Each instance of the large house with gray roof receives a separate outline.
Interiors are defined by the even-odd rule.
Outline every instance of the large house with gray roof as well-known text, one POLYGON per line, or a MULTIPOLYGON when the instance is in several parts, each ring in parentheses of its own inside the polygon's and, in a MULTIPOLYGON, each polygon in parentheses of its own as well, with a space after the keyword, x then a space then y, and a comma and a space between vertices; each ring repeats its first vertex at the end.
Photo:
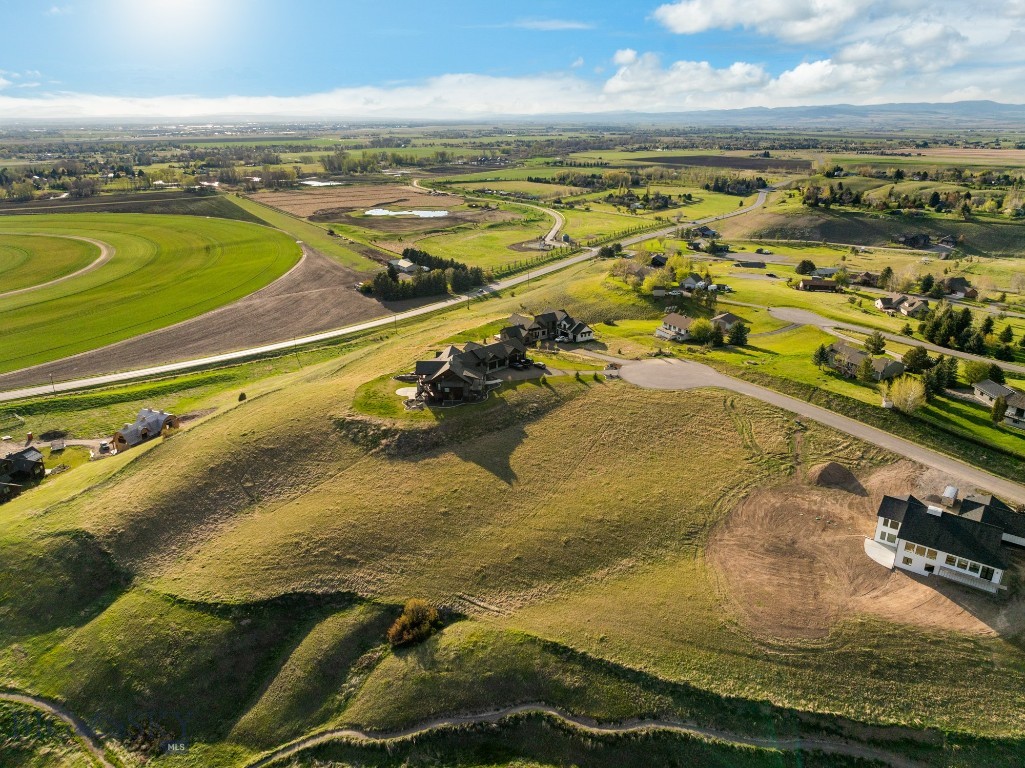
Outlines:
POLYGON ((166 435, 179 428, 180 424, 178 417, 165 411, 148 408, 144 408, 139 411, 135 422, 124 424, 122 428, 114 433, 112 440, 115 451, 121 451, 142 443, 149 439, 162 435, 166 435))
POLYGON ((1025 515, 1012 509, 1004 502, 990 495, 970 495, 958 501, 957 489, 952 487, 945 490, 943 506, 924 502, 912 495, 884 496, 879 506, 874 541, 893 551, 893 566, 924 576, 938 576, 994 594, 1000 589, 1009 564, 1007 544, 1025 546, 1025 515))
POLYGON ((528 344, 546 340, 564 339, 576 343, 594 340, 593 331, 588 325, 571 317, 565 310, 558 310, 549 310, 534 316, 516 314, 510 315, 507 331, 514 328, 520 328, 518 338, 528 344))
POLYGON ((859 374, 861 367, 867 359, 871 362, 873 379, 877 381, 889 380, 904 373, 905 367, 902 362, 884 356, 874 357, 862 348, 843 342, 835 342, 826 348, 828 362, 829 366, 846 376, 853 378, 859 374))
POLYGON ((417 383, 417 397, 429 403, 442 405, 476 401, 484 398, 489 391, 502 382, 488 375, 508 367, 512 363, 524 359, 526 349, 523 343, 515 339, 509 338, 484 345, 470 342, 461 349, 456 346, 449 346, 431 360, 417 362, 414 371, 417 383))

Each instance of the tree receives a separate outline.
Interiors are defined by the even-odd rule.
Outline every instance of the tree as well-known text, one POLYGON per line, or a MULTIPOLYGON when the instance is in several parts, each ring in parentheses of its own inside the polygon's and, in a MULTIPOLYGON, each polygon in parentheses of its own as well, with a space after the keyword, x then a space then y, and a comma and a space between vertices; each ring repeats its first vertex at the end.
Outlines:
POLYGON ((991 419, 994 425, 998 425, 1003 421, 1007 408, 1007 403, 1005 397, 1001 395, 995 399, 991 407, 991 419))
POLYGON ((987 315, 983 320, 980 326, 980 331, 985 337, 993 333, 995 325, 994 319, 991 315, 987 315))
POLYGON ((930 273, 926 273, 920 277, 920 289, 922 294, 928 294, 933 288, 935 284, 935 277, 930 273))
POLYGON ((828 353, 826 345, 823 344, 818 346, 813 354, 812 361, 820 370, 829 363, 828 353))
POLYGON ((858 379, 864 383, 871 383, 875 381, 875 371, 872 360, 871 358, 866 357, 859 366, 858 373, 858 379))
POLYGON ((927 351, 923 346, 916 346, 908 350, 902 357, 902 361, 908 373, 917 374, 921 373, 931 367, 932 363, 927 351))
POLYGON ((885 266, 880 274, 879 281, 880 288, 889 288, 894 276, 893 269, 889 266, 885 266))
POLYGON ((944 386, 949 388, 957 385, 958 381, 958 372, 959 364, 957 358, 951 356, 949 357, 939 356, 938 365, 943 368, 944 386))
POLYGON ((974 384, 985 379, 989 378, 989 374, 990 364, 984 361, 971 360, 967 360, 962 363, 964 377, 968 384, 974 384))
POLYGON ((920 379, 910 376, 901 376, 890 383, 886 390, 887 395, 893 403, 894 407, 904 413, 910 414, 921 408, 926 399, 925 383, 920 379))
POLYGON ((746 346, 748 339, 748 328, 743 322, 736 322, 730 329, 727 340, 730 345, 739 347, 746 346))
POLYGON ((992 363, 988 365, 987 378, 999 384, 1005 384, 1005 375, 1003 370, 999 365, 992 363))
POLYGON ((696 342, 703 344, 711 341, 714 328, 713 324, 709 320, 701 318, 694 321, 689 328, 689 337, 696 342))
POLYGON ((713 324, 712 333, 709 340, 712 347, 722 347, 724 344, 724 335, 721 326, 717 324, 713 324))
POLYGON ((880 331, 875 331, 865 340, 865 347, 868 352, 873 355, 880 355, 884 352, 886 344, 886 340, 880 331))
POLYGON ((907 336, 913 336, 914 331, 910 323, 905 323, 901 330, 901 334, 907 336))
POLYGON ((815 265, 811 260, 805 259, 800 261, 795 270, 796 273, 802 275, 809 275, 817 269, 815 265))
POLYGON ((1012 362, 1015 356, 1013 347, 1009 344, 1003 344, 993 349, 993 356, 998 360, 1012 362))
POLYGON ((1007 344, 1013 341, 1014 337, 1014 332, 1010 325, 1005 325, 998 337, 1000 342, 1007 344))

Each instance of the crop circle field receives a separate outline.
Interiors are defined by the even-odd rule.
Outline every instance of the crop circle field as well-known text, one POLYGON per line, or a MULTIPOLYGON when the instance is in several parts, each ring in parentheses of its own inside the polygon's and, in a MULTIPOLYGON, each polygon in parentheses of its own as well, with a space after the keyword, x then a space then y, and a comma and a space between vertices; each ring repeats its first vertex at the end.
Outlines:
POLYGON ((238 221, 171 215, 115 214, 7 216, 0 221, 0 259, 10 266, 16 282, 3 278, 0 288, 0 372, 14 370, 87 351, 195 317, 243 297, 271 283, 297 264, 302 251, 292 237, 270 228, 238 221), (109 258, 94 269, 84 269, 99 258, 101 248, 75 236, 111 246, 109 258), (60 259, 48 255, 59 252, 60 259))
POLYGON ((38 234, 34 235, 0 233, 0 295, 29 288, 68 276, 86 268, 100 258, 101 252, 97 245, 83 240, 38 234))

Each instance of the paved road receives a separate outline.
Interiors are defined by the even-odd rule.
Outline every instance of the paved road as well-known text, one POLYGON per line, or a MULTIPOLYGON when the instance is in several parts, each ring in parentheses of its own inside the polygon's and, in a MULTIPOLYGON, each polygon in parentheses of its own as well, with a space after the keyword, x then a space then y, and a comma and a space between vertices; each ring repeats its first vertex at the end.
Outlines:
POLYGON ((632 362, 622 361, 621 378, 643 388, 667 390, 683 390, 701 387, 717 387, 746 395, 807 418, 943 472, 960 478, 975 486, 1004 498, 1025 503, 1025 487, 887 432, 812 404, 745 381, 728 376, 702 364, 691 361, 664 358, 632 362))
POLYGON ((683 734, 730 744, 792 752, 798 750, 857 757, 880 762, 893 768, 920 768, 923 764, 895 755, 883 750, 835 737, 790 738, 756 737, 668 720, 628 720, 618 724, 603 724, 591 718, 573 715, 554 707, 539 703, 529 703, 484 713, 439 718, 411 728, 384 733, 369 733, 351 728, 336 728, 309 735, 276 749, 249 764, 244 768, 262 768, 288 759, 308 749, 335 741, 374 743, 393 743, 409 740, 428 732, 476 724, 493 723, 522 714, 542 714, 558 720, 577 731, 594 735, 616 735, 661 732, 683 734))
MULTIPOLYGON (((527 273, 496 282, 478 291, 453 297, 390 316, 298 338, 294 340, 262 345, 210 356, 75 380, 43 384, 0 393, 0 403, 24 398, 170 374, 213 365, 233 362, 276 352, 287 352, 298 346, 340 338, 369 330, 387 327, 397 322, 429 314, 469 301, 473 297, 508 289, 591 259, 596 255, 597 249, 591 248, 568 258, 532 269, 527 273)), ((703 219, 695 223, 704 224, 746 213, 763 205, 769 190, 760 190, 756 201, 751 205, 719 216, 703 219)), ((620 241, 625 247, 654 237, 661 237, 676 231, 680 225, 673 225, 657 231, 639 234, 620 241)), ((541 209, 551 212, 558 225, 562 218, 558 213, 549 209, 541 209)))

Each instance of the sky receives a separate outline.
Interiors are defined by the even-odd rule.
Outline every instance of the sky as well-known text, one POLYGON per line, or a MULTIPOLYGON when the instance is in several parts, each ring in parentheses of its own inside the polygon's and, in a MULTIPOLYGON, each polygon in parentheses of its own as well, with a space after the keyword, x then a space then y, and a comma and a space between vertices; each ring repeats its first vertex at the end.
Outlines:
POLYGON ((0 120, 39 118, 174 118, 453 119, 614 112, 681 112, 712 109, 988 99, 1025 104, 1025 0, 627 0, 517 0, 379 0, 0 0, 0 120))

